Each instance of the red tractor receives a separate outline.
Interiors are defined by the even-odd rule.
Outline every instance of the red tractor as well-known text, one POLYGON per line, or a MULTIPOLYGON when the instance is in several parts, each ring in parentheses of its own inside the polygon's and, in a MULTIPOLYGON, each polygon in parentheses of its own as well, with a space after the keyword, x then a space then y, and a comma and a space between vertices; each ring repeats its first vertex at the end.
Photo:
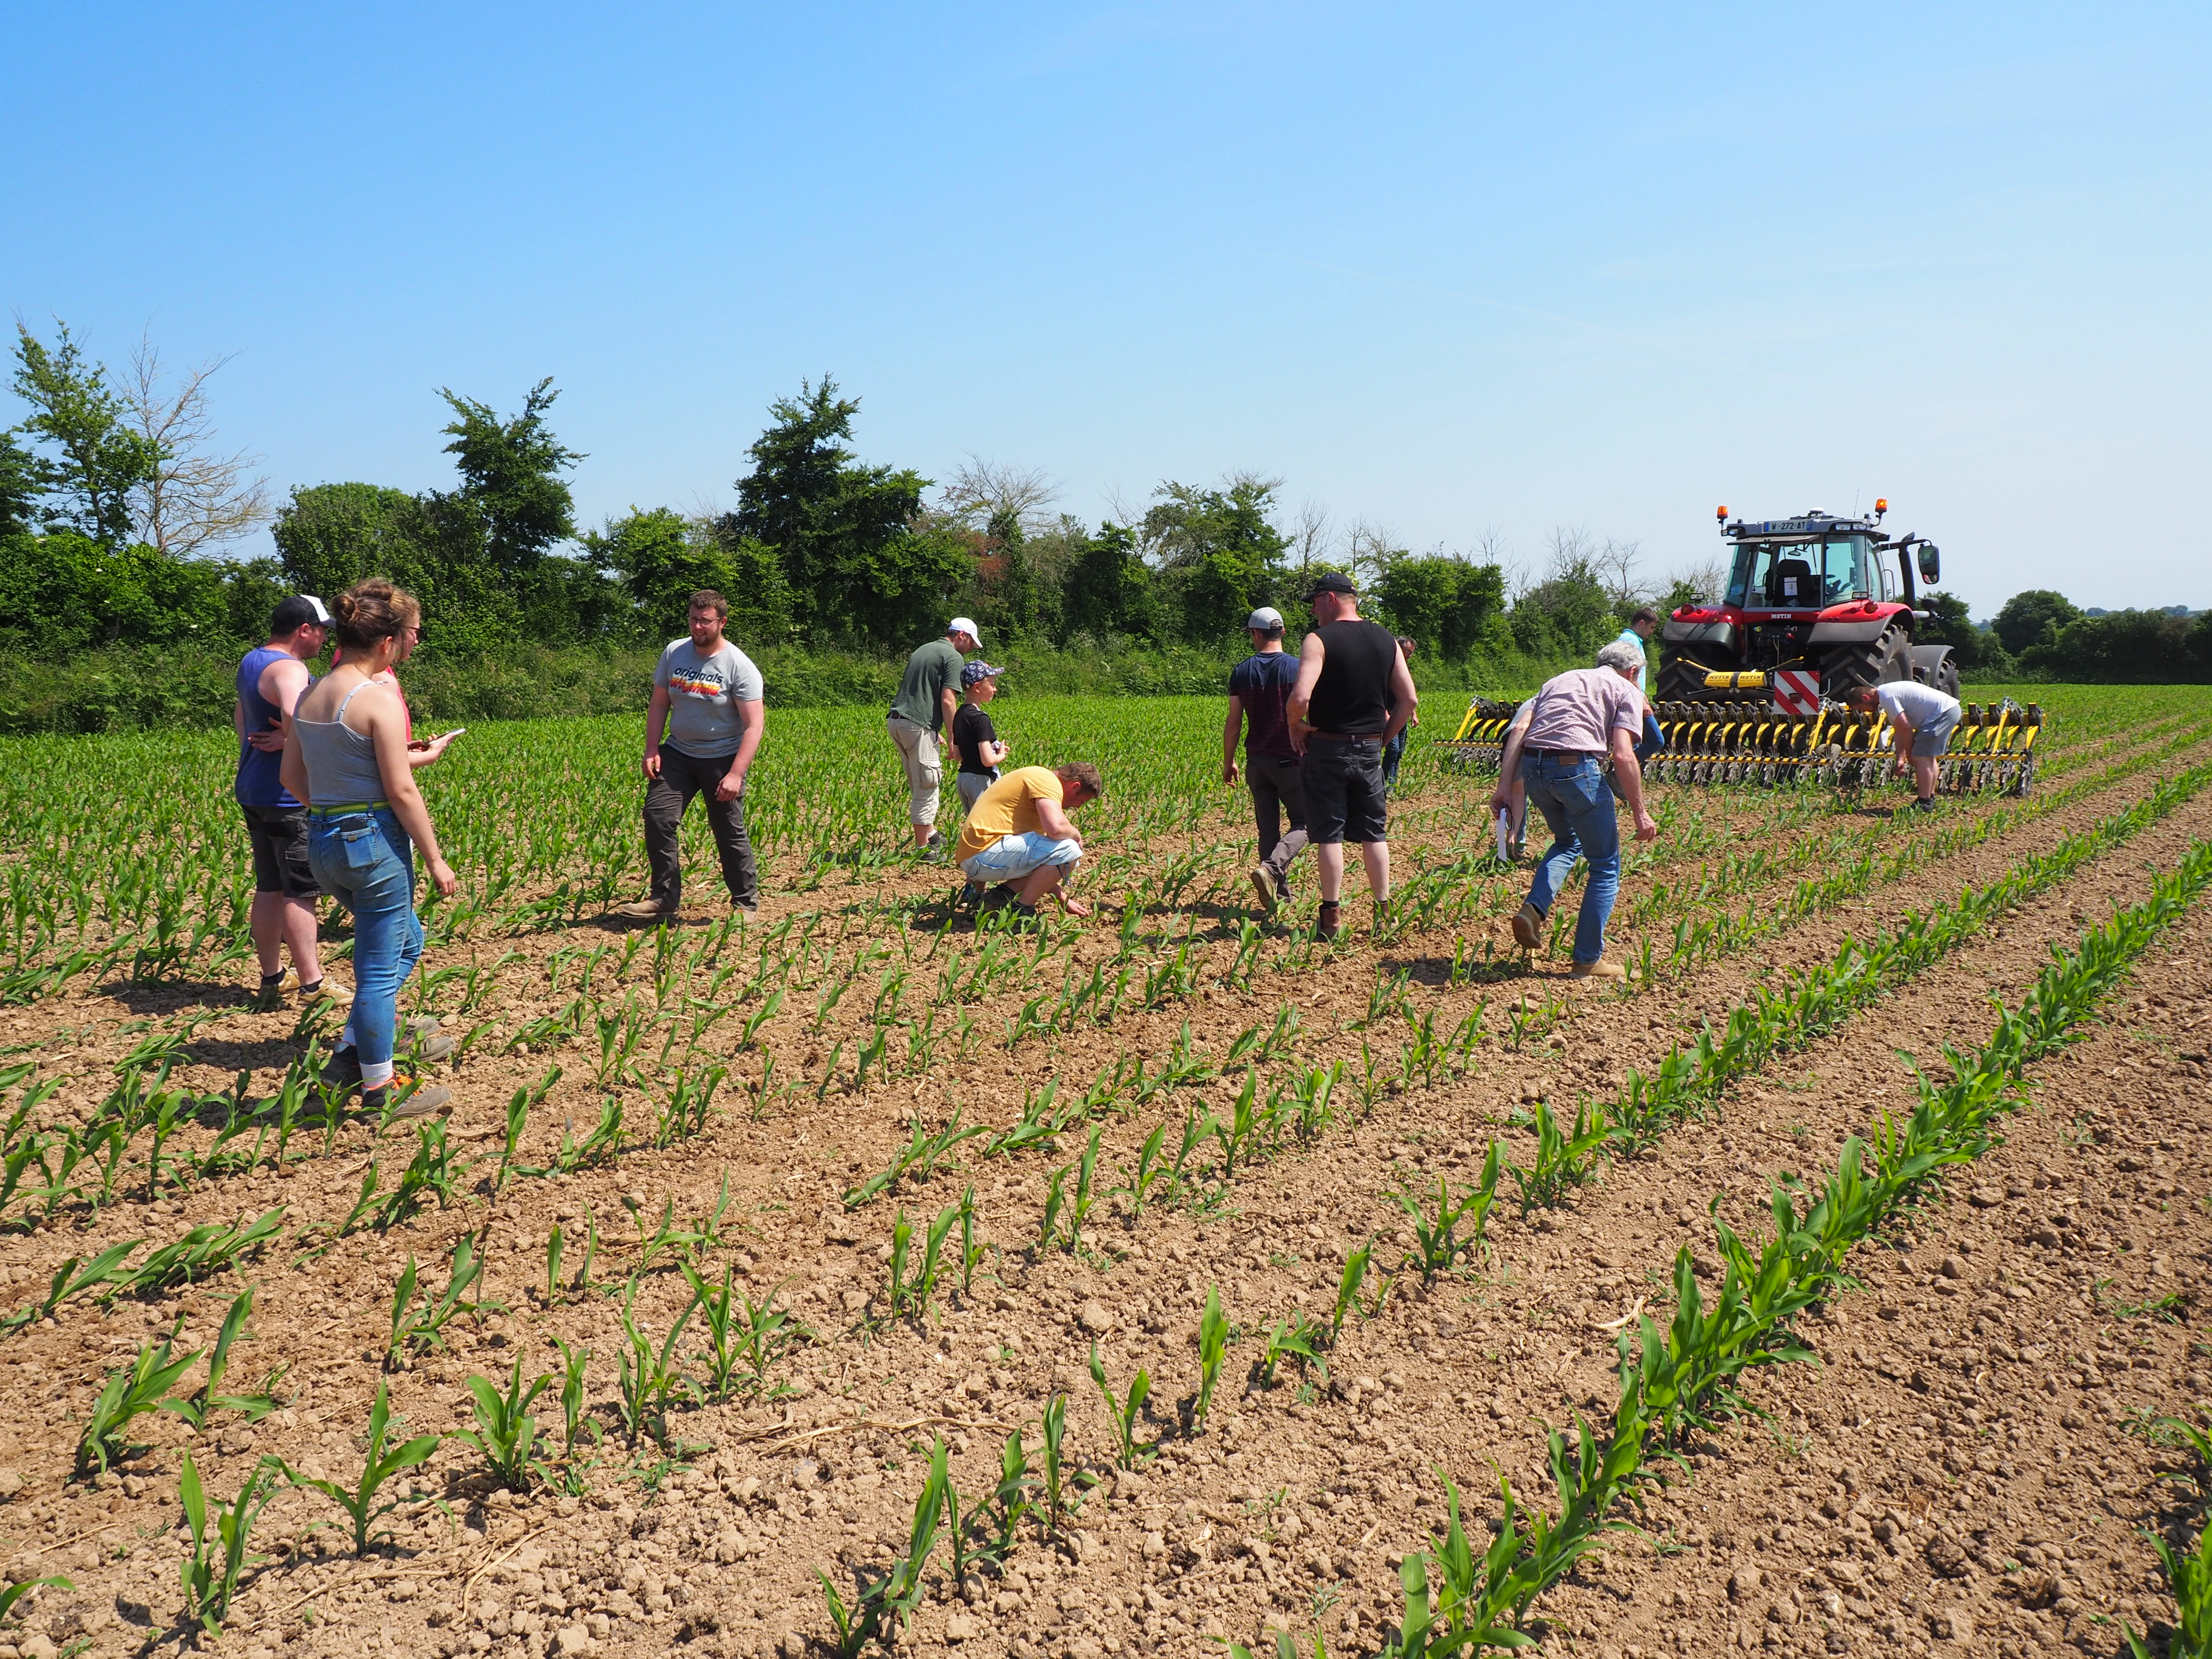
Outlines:
POLYGON ((1717 516, 1735 551, 1724 594, 1677 609, 1663 626, 1657 700, 1668 702, 1774 702, 1787 711, 1809 713, 1857 685, 1915 679, 1956 696, 1960 681, 1948 646, 1915 642, 1931 614, 1914 608, 1917 580, 1932 586, 1940 577, 1940 550, 1916 534, 1891 538, 1879 526, 1888 503, 1878 500, 1873 519, 1843 519, 1816 511, 1786 520, 1729 522, 1725 506, 1717 516))

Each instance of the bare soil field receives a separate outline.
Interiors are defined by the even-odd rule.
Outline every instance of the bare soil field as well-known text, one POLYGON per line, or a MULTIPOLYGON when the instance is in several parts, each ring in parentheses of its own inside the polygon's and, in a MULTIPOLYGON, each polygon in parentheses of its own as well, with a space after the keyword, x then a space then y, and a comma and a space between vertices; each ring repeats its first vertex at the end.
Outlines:
MULTIPOLYGON (((1406 1640, 1402 1568, 1449 1525, 1448 1476, 1479 1554, 1515 1502, 1554 1509, 1545 1431, 1609 1420, 1620 1395, 1618 1340, 1674 1308, 1677 1250, 1717 1290, 1716 1226, 1771 1233, 1771 1194, 1917 1098, 1912 1062, 1942 1077, 2047 966, 2212 833, 2212 779, 2160 793, 2212 757, 2201 712, 2179 702, 2154 720, 2057 739, 2034 796, 1892 815, 1897 799, 1658 788, 1668 836, 1631 861, 1613 931, 1631 985, 1573 983, 1561 948, 1522 959, 1504 928, 1528 877, 1481 859, 1480 781, 1440 774, 1408 792, 1395 919, 1330 945, 1249 915, 1235 804, 1116 842, 1101 832, 1092 920, 1018 933, 951 916, 945 869, 893 860, 833 877, 796 847, 766 860, 763 914, 738 922, 705 901, 711 856, 694 860, 693 907, 665 930, 541 907, 554 882, 519 883, 496 915, 433 945, 417 1005, 460 1039, 451 1115, 427 1126, 328 1118, 301 1084, 330 1010, 252 1007, 251 957, 216 972, 84 975, 0 1009, 0 1051, 46 1151, 0 1214, 0 1556, 10 1583, 62 1573, 0 1628, 0 1659, 213 1645, 185 1616, 185 1459, 215 1504, 263 1494, 220 1643, 246 1659, 371 1654, 800 1656, 836 1650, 825 1581, 847 1605, 905 1557, 939 1442, 957 1501, 921 1566, 900 1650, 1029 1659, 1274 1649, 1375 1655, 1406 1640), (1544 1126, 1572 1132, 1759 996, 1968 894, 2056 859, 2074 860, 1840 1024, 1733 1079, 1700 1115, 1559 1162, 1544 1126), (388 1440, 489 1431, 471 1385, 539 1378, 535 1459, 447 1437, 391 1479, 368 1547, 314 1480, 357 1481, 380 1391, 396 1416, 388 1440), (225 1316, 252 1288, 224 1385, 268 1406, 144 1411, 88 1456, 85 1434, 104 1384, 149 1349, 202 1354, 167 1392, 190 1407, 225 1316), (48 1299, 58 1270, 273 1214, 267 1238, 229 1261, 48 1299), (1495 1202, 1424 1263, 1437 1199, 1477 1185, 1493 1144, 1495 1202), (180 1097, 167 1127, 96 1143, 131 1081, 180 1097), (52 1175, 64 1141, 89 1147, 67 1182, 52 1175)), ((2076 1046, 2036 1060, 2000 1140, 1852 1255, 1857 1288, 1820 1300, 1792 1328, 1814 1358, 1748 1369, 1662 1461, 1631 1522, 1533 1601, 1522 1627, 1548 1653, 2106 1653, 2175 1610, 2141 1528, 2180 1535, 2182 1452, 2154 1420, 2212 1392, 2200 1285, 2212 1230, 2202 1137, 2212 1001, 2201 906, 2162 936, 2076 1046)))

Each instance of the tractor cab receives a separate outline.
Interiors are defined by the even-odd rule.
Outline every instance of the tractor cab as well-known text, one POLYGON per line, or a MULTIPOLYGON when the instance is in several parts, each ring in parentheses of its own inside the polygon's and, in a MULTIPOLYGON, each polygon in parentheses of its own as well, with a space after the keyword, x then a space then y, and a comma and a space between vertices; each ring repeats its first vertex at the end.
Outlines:
POLYGON ((1737 540, 1726 596, 1726 602, 1746 611, 1816 611, 1845 601, 1894 599, 1901 596, 1887 566, 1874 556, 1875 538, 1863 530, 1838 526, 1812 535, 1747 537, 1737 540))

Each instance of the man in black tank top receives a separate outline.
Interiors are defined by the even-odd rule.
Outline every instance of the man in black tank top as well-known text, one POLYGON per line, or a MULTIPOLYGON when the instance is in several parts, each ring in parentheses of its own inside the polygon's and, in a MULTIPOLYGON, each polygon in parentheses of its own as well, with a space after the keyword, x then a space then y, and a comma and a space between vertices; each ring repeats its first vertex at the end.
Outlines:
POLYGON ((1382 744, 1412 720, 1419 698, 1409 671, 1391 630, 1358 617, 1357 589, 1350 578, 1333 571, 1320 577, 1306 597, 1317 624, 1303 642, 1298 678, 1287 702, 1293 742, 1300 751, 1310 842, 1316 849, 1322 901, 1316 932, 1322 939, 1334 939, 1340 929, 1340 895, 1343 873, 1343 842, 1347 836, 1361 843, 1363 860, 1378 913, 1387 908, 1390 893, 1385 788, 1381 773, 1382 744))

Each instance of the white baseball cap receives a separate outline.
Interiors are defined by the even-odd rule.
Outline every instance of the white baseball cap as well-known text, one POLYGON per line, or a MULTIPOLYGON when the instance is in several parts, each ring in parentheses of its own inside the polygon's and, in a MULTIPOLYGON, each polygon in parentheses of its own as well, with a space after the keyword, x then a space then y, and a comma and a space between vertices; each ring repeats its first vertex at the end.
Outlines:
POLYGON ((1245 625, 1248 630, 1254 630, 1272 632, 1282 629, 1285 623, 1280 612, 1273 607, 1262 606, 1251 611, 1245 625))
POLYGON ((948 624, 946 630, 948 635, 964 632, 981 645, 980 629, 972 618, 956 615, 948 624))

